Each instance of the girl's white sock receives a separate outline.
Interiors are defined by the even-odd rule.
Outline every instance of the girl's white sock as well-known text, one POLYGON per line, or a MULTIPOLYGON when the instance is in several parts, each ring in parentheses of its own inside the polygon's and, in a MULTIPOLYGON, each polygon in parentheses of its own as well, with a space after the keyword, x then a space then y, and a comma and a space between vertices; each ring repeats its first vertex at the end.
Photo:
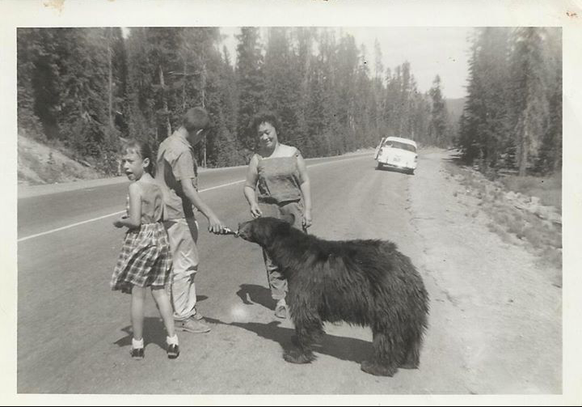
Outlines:
POLYGON ((178 340, 178 338, 176 334, 175 333, 173 337, 167 336, 166 340, 168 345, 179 345, 178 340))
POLYGON ((135 349, 139 349, 144 347, 144 342, 143 338, 139 340, 137 340, 134 338, 132 338, 132 347, 135 349))

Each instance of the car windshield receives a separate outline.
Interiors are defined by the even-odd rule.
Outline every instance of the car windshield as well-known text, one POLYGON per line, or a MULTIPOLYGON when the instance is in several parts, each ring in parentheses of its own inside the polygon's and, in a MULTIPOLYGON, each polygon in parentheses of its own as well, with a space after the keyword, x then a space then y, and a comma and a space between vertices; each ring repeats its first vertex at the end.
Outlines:
POLYGON ((413 145, 396 141, 392 140, 389 140, 384 143, 385 148, 386 147, 391 147, 413 152, 416 152, 416 148, 413 145))

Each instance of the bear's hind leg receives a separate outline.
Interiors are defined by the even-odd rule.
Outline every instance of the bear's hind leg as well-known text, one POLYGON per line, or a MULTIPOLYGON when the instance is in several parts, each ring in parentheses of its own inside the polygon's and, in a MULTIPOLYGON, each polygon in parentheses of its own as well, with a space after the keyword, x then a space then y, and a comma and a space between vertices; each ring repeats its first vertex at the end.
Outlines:
POLYGON ((395 361, 395 347, 394 338, 392 338, 388 335, 384 333, 374 332, 373 335, 374 360, 369 360, 361 362, 361 370, 367 373, 378 376, 385 376, 392 377, 397 372, 398 368, 397 364, 395 361))
POLYGON ((399 367, 405 369, 417 369, 419 365, 420 356, 421 340, 416 338, 411 344, 407 350, 407 352, 403 362, 399 367))

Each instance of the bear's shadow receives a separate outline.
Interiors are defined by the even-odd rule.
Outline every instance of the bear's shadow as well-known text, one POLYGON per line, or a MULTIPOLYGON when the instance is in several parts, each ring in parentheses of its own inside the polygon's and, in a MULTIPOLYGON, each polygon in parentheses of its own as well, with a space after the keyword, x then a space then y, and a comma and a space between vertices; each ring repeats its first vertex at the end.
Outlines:
MULTIPOLYGON (((372 343, 367 341, 354 338, 342 337, 326 334, 322 338, 320 342, 313 347, 313 352, 333 357, 341 360, 359 363, 372 357, 372 343)), ((238 327, 254 333, 262 338, 270 340, 278 343, 284 351, 292 348, 292 338, 295 333, 294 329, 281 327, 278 321, 267 323, 250 322, 244 323, 236 322, 228 323, 207 317, 206 320, 211 323, 238 327)))

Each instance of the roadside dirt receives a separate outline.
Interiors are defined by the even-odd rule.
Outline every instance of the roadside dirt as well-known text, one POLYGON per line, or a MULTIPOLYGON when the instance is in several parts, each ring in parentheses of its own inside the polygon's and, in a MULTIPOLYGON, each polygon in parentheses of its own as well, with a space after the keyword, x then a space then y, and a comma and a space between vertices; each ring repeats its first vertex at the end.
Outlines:
POLYGON ((470 394, 537 393, 560 393, 562 386, 562 339, 561 335, 562 291, 552 283, 559 272, 522 247, 504 241, 488 227, 492 220, 480 207, 480 200, 474 197, 456 194, 462 185, 443 168, 448 155, 446 151, 425 152, 410 188, 412 223, 423 248, 417 264, 438 290, 432 302, 431 321, 440 325, 456 340, 463 370, 465 386, 470 394))

